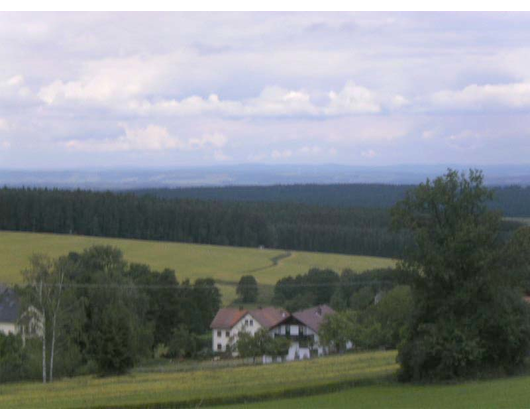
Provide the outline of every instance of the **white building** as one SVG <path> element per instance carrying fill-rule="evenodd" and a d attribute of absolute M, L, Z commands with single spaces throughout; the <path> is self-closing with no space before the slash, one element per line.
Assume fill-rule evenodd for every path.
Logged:
<path fill-rule="evenodd" d="M 238 337 L 239 333 L 244 331 L 254 335 L 256 331 L 262 328 L 270 330 L 291 315 L 283 309 L 273 308 L 262 308 L 250 310 L 231 308 L 221 308 L 210 325 L 213 334 L 212 345 L 213 352 L 224 352 L 228 350 L 234 350 Z"/>
<path fill-rule="evenodd" d="M 334 313 L 333 309 L 326 305 L 321 305 L 291 314 L 284 309 L 271 307 L 252 310 L 248 310 L 232 308 L 224 308 L 219 311 L 210 326 L 213 331 L 212 348 L 214 352 L 232 351 L 234 355 L 237 354 L 234 350 L 237 342 L 238 334 L 243 331 L 248 332 L 253 335 L 260 329 L 267 329 L 273 337 L 285 337 L 291 340 L 291 345 L 286 360 L 296 360 L 310 358 L 316 356 L 321 356 L 328 353 L 328 349 L 320 345 L 318 332 L 326 315 Z"/>

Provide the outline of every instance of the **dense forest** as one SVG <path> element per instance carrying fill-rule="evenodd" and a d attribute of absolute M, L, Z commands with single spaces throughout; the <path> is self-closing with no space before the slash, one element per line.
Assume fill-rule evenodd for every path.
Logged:
<path fill-rule="evenodd" d="M 331 184 L 327 185 L 315 184 L 306 184 L 304 185 L 245 186 L 215 187 L 198 187 L 167 189 L 148 189 L 133 191 L 140 195 L 152 195 L 163 198 L 193 199 L 223 201 L 254 202 L 272 202 L 295 203 L 336 207 L 388 208 L 392 206 L 398 201 L 404 198 L 407 191 L 415 187 L 415 185 L 361 184 Z M 530 217 L 530 187 L 512 186 L 506 187 L 493 187 L 495 198 L 490 204 L 491 209 L 501 210 L 506 217 Z"/>
<path fill-rule="evenodd" d="M 36 189 L 18 189 L 2 188 L 0 192 L 0 230 L 43 232 L 138 239 L 174 241 L 195 243 L 300 250 L 391 257 L 399 257 L 409 240 L 407 233 L 390 231 L 390 217 L 387 209 L 321 206 L 283 202 L 248 202 L 184 199 L 168 199 L 145 195 L 102 192 Z M 512 229 L 507 223 L 504 229 Z"/>
<path fill-rule="evenodd" d="M 205 200 L 170 199 L 106 192 L 100 192 L 34 189 L 13 189 L 5 188 L 0 190 L 0 230 L 61 233 L 111 237 L 175 241 L 209 244 L 287 249 L 385 256 L 397 256 L 407 240 L 405 234 L 389 232 L 390 219 L 387 210 L 311 206 L 293 203 L 226 202 Z"/>

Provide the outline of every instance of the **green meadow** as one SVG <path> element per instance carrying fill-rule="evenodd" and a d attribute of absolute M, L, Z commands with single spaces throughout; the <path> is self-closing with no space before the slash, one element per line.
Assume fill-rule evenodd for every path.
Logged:
<path fill-rule="evenodd" d="M 199 362 L 192 366 L 187 362 L 136 369 L 127 375 L 108 377 L 85 376 L 62 379 L 46 385 L 37 382 L 15 383 L 0 385 L 0 408 L 259 408 L 530 408 L 530 375 L 453 384 L 421 385 L 400 384 L 394 378 L 398 368 L 395 351 L 378 351 L 333 356 L 303 361 L 266 365 L 235 366 L 221 362 Z"/>
<path fill-rule="evenodd" d="M 326 357 L 303 361 L 277 364 L 234 367 L 218 369 L 209 362 L 202 368 L 187 372 L 175 372 L 170 369 L 166 371 L 134 372 L 127 375 L 103 378 L 86 376 L 64 379 L 45 385 L 38 382 L 5 384 L 0 386 L 0 408 L 84 408 L 107 407 L 125 408 L 174 407 L 206 407 L 220 404 L 276 398 L 288 395 L 308 395 L 387 377 L 396 371 L 395 351 L 352 354 Z"/>
<path fill-rule="evenodd" d="M 34 253 L 42 253 L 55 257 L 66 254 L 71 251 L 79 251 L 96 244 L 116 246 L 122 250 L 126 259 L 131 262 L 148 264 L 154 269 L 161 270 L 165 268 L 174 269 L 179 280 L 211 277 L 224 281 L 219 284 L 225 304 L 235 300 L 235 284 L 244 274 L 251 274 L 255 276 L 265 293 L 271 293 L 270 288 L 282 277 L 304 273 L 313 268 L 330 268 L 339 272 L 346 268 L 357 271 L 394 266 L 395 261 L 389 259 L 373 257 L 265 249 L 204 245 L 181 243 L 104 238 L 81 236 L 1 231 L 0 236 L 0 283 L 16 284 L 22 281 L 21 271 L 27 266 L 30 255 Z"/>
<path fill-rule="evenodd" d="M 266 408 L 289 409 L 309 409 L 313 408 L 324 409 L 340 408 L 363 409 L 375 408 L 380 409 L 498 409 L 530 408 L 530 376 L 517 377 L 444 385 L 411 385 L 395 383 L 381 384 L 369 384 L 331 393 L 302 397 L 225 406 L 224 408 L 244 408 L 261 409 Z"/>

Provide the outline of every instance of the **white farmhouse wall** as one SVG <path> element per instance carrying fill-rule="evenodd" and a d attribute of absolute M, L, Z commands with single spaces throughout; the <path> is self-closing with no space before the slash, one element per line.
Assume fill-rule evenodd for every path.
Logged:
<path fill-rule="evenodd" d="M 254 335 L 262 326 L 249 314 L 247 314 L 239 320 L 230 330 L 223 330 L 213 329 L 213 352 L 225 352 L 228 345 L 233 346 L 237 343 L 239 333 L 244 331 Z"/>
<path fill-rule="evenodd" d="M 15 334 L 17 331 L 16 325 L 13 323 L 0 323 L 0 332 L 6 334 L 4 335 L 8 335 L 10 333 Z"/>

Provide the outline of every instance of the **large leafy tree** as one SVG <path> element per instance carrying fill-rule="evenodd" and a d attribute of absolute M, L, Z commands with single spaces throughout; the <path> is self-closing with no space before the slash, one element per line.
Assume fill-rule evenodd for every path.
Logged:
<path fill-rule="evenodd" d="M 447 379 L 474 375 L 492 369 L 512 370 L 523 362 L 530 340 L 529 310 L 522 301 L 519 285 L 520 277 L 508 261 L 521 259 L 518 255 L 524 247 L 501 241 L 500 228 L 501 214 L 488 210 L 487 205 L 493 193 L 483 185 L 483 174 L 472 169 L 466 176 L 450 169 L 445 175 L 432 181 L 428 180 L 407 194 L 406 198 L 392 209 L 393 224 L 397 228 L 402 228 L 412 232 L 415 244 L 408 249 L 400 267 L 408 273 L 412 289 L 414 306 L 413 312 L 404 341 L 399 350 L 402 379 L 417 380 Z"/>
<path fill-rule="evenodd" d="M 252 275 L 246 275 L 241 277 L 236 290 L 238 296 L 239 296 L 243 303 L 256 303 L 258 296 L 258 285 L 257 280 Z"/>

